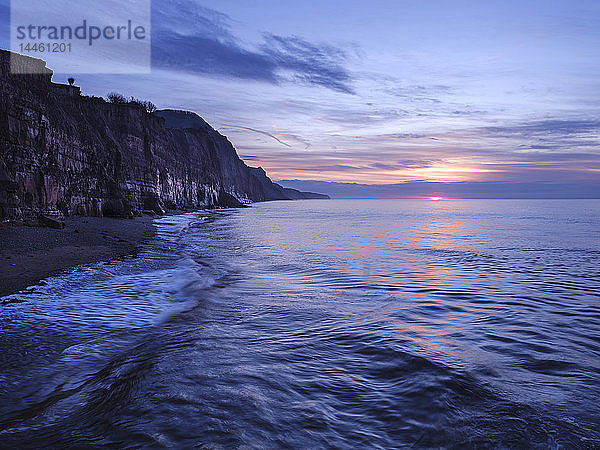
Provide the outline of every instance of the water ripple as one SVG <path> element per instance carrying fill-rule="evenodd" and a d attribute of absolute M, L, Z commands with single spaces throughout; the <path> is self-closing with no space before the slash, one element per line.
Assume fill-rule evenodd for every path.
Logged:
<path fill-rule="evenodd" d="M 157 219 L 158 235 L 137 257 L 75 268 L 11 298 L 11 303 L 0 309 L 0 447 L 181 447 L 222 448 L 251 447 L 356 448 L 438 447 L 475 448 L 592 448 L 600 446 L 600 337 L 599 203 L 522 200 L 482 202 L 359 201 L 268 203 L 237 211 L 208 211 Z"/>

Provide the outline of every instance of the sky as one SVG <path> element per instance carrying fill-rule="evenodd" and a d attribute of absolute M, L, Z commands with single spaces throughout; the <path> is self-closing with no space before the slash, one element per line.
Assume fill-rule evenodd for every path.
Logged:
<path fill-rule="evenodd" d="M 300 2 L 228 0 L 155 0 L 152 4 L 152 73 L 144 75 L 81 74 L 75 77 L 84 94 L 105 96 L 110 90 L 152 101 L 160 108 L 194 110 L 233 142 L 240 155 L 249 165 L 264 167 L 274 180 L 310 180 L 342 183 L 385 184 L 416 182 L 541 183 L 559 182 L 598 189 L 600 177 L 600 1 L 477 1 L 327 0 Z M 0 0 L 1 47 L 8 47 L 8 0 Z M 64 81 L 70 74 L 55 74 L 55 81 Z"/>

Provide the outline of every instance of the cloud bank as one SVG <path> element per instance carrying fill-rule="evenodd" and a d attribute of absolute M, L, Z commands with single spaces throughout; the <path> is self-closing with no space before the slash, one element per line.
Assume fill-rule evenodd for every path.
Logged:
<path fill-rule="evenodd" d="M 205 75 L 217 76 L 276 84 L 289 82 L 322 87 L 335 91 L 348 94 L 353 93 L 351 74 L 345 65 L 350 55 L 344 50 L 328 44 L 310 42 L 296 36 L 283 36 L 272 34 L 264 34 L 263 41 L 255 48 L 246 48 L 230 29 L 232 21 L 228 16 L 190 1 L 171 0 L 164 2 L 155 2 L 153 10 L 153 65 L 160 68 L 182 70 Z"/>

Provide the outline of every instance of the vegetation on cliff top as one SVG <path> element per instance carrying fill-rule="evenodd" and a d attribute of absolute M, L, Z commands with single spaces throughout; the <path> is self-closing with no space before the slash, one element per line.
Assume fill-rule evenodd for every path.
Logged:
<path fill-rule="evenodd" d="M 137 106 L 149 113 L 153 113 L 157 110 L 156 105 L 150 101 L 141 100 L 134 97 L 133 96 L 128 99 L 120 93 L 112 92 L 107 95 L 107 99 L 109 103 L 118 104 L 126 104 L 130 105 Z"/>

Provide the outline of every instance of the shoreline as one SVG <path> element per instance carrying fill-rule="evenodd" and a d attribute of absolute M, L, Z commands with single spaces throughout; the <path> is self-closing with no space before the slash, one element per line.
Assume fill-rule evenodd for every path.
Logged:
<path fill-rule="evenodd" d="M 65 229 L 56 229 L 6 224 L 0 225 L 0 290 L 0 298 L 17 293 L 53 275 L 80 265 L 110 260 L 136 253 L 144 242 L 150 239 L 156 232 L 152 217 L 144 216 L 131 219 L 84 217 L 73 217 L 65 219 Z"/>

